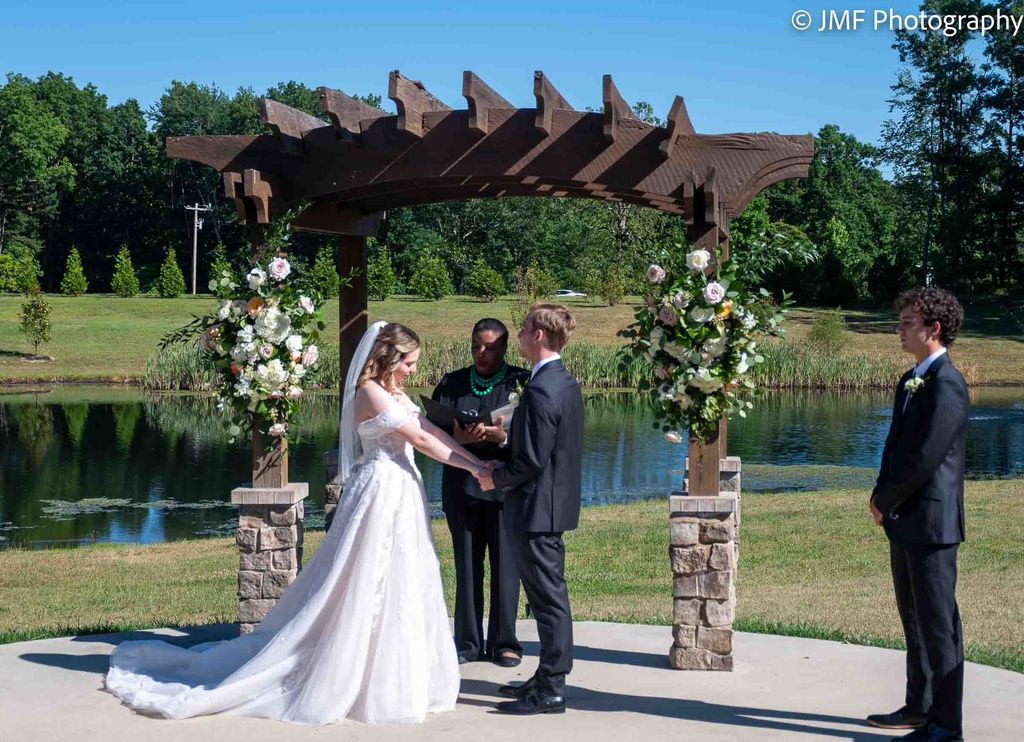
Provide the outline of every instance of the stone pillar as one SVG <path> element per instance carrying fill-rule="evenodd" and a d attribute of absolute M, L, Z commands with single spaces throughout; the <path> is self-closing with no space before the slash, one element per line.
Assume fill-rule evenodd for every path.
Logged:
<path fill-rule="evenodd" d="M 332 449 L 323 453 L 322 458 L 326 470 L 327 478 L 324 500 L 325 506 L 325 530 L 329 530 L 333 521 L 334 515 L 340 500 L 342 488 L 338 475 L 338 464 L 339 453 L 338 449 Z"/>
<path fill-rule="evenodd" d="M 302 560 L 304 500 L 308 494 L 308 483 L 290 483 L 283 487 L 242 487 L 232 490 L 231 501 L 239 506 L 239 526 L 235 537 L 239 552 L 238 593 L 238 611 L 241 634 L 251 633 L 256 626 L 274 606 L 285 589 L 294 579 L 300 569 Z"/>
<path fill-rule="evenodd" d="M 670 540 L 669 553 L 673 576 L 673 644 L 670 651 L 671 667 L 683 670 L 716 670 L 729 671 L 733 670 L 732 631 L 736 601 L 735 587 L 738 555 L 740 462 L 738 457 L 730 457 L 721 461 L 720 494 L 716 497 L 687 496 L 685 492 L 675 493 L 670 497 Z"/>

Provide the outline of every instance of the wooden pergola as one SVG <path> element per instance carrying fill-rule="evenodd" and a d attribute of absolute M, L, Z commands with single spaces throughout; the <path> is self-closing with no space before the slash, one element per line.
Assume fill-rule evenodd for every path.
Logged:
<path fill-rule="evenodd" d="M 763 133 L 698 134 L 693 126 L 682 97 L 675 97 L 666 125 L 658 128 L 637 119 L 608 74 L 602 80 L 603 111 L 576 111 L 540 70 L 533 75 L 534 108 L 518 109 L 471 72 L 462 74 L 466 109 L 452 109 L 417 82 L 395 71 L 389 75 L 388 95 L 399 111 L 394 116 L 328 87 L 319 88 L 321 108 L 331 124 L 266 98 L 259 101 L 261 116 L 273 135 L 176 137 L 167 139 L 167 156 L 204 163 L 222 173 L 226 196 L 235 200 L 240 220 L 248 225 L 258 243 L 269 220 L 304 202 L 309 206 L 292 224 L 293 229 L 337 235 L 341 271 L 358 269 L 358 278 L 340 293 L 341 376 L 367 324 L 366 264 L 367 238 L 374 235 L 384 210 L 443 201 L 514 196 L 576 197 L 640 205 L 683 217 L 691 246 L 728 253 L 729 224 L 759 192 L 778 181 L 807 176 L 814 148 L 812 136 Z M 689 492 L 696 495 L 718 493 L 718 468 L 699 465 L 725 456 L 724 422 L 719 437 L 696 447 L 691 441 Z"/>

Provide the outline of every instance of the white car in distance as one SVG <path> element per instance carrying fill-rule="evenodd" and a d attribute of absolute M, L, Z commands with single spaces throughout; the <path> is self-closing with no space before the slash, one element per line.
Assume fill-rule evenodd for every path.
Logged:
<path fill-rule="evenodd" d="M 588 296 L 585 293 L 579 292 L 569 289 L 560 289 L 556 291 L 556 297 L 560 298 L 579 297 L 584 297 Z"/>

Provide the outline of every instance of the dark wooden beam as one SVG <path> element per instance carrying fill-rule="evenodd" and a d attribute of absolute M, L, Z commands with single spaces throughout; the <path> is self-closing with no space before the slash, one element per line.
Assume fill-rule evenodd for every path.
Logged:
<path fill-rule="evenodd" d="M 255 211 L 256 222 L 260 224 L 267 224 L 270 220 L 270 200 L 274 195 L 272 186 L 263 176 L 260 170 L 252 169 L 245 169 L 242 174 L 242 186 L 245 199 L 251 203 Z"/>
<path fill-rule="evenodd" d="M 389 76 L 388 97 L 395 102 L 398 110 L 397 128 L 420 139 L 424 133 L 423 113 L 435 111 L 448 111 L 452 109 L 430 93 L 421 82 L 402 76 L 398 70 L 393 70 Z"/>
<path fill-rule="evenodd" d="M 684 100 L 681 96 L 676 96 L 671 107 L 666 127 L 667 131 L 666 139 L 660 144 L 660 151 L 665 158 L 670 158 L 675 147 L 676 140 L 679 135 L 695 135 L 696 133 L 687 111 Z"/>
<path fill-rule="evenodd" d="M 321 108 L 330 119 L 338 134 L 348 139 L 355 139 L 361 132 L 361 122 L 386 117 L 388 113 L 341 92 L 327 87 L 319 87 L 318 91 Z"/>
<path fill-rule="evenodd" d="M 355 274 L 350 286 L 341 286 L 339 296 L 339 331 L 340 391 L 339 406 L 344 395 L 344 384 L 354 352 L 368 325 L 367 292 L 367 273 L 368 237 L 360 235 L 341 235 L 338 239 L 337 265 L 341 276 Z"/>
<path fill-rule="evenodd" d="M 325 126 L 325 122 L 307 113 L 268 98 L 261 98 L 257 101 L 261 120 L 273 130 L 275 134 L 301 140 L 303 134 L 308 131 Z"/>
<path fill-rule="evenodd" d="M 489 130 L 488 111 L 492 108 L 514 109 L 513 105 L 490 87 L 471 71 L 464 71 L 463 78 L 463 96 L 467 99 L 469 116 L 468 117 L 468 126 L 482 134 L 487 134 Z"/>
<path fill-rule="evenodd" d="M 619 122 L 623 119 L 637 119 L 628 103 L 623 99 L 614 83 L 611 75 L 607 74 L 603 76 L 603 93 L 604 119 L 603 132 L 606 139 L 610 143 L 615 141 Z"/>
<path fill-rule="evenodd" d="M 536 110 L 535 127 L 546 135 L 551 135 L 552 117 L 554 110 L 566 110 L 571 111 L 575 110 L 551 83 L 546 77 L 542 71 L 534 71 L 534 95 L 536 99 Z"/>

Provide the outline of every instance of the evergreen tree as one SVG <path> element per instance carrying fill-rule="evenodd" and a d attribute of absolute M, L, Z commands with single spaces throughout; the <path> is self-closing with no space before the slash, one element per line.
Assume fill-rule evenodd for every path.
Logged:
<path fill-rule="evenodd" d="M 167 298 L 173 298 L 181 295 L 185 290 L 185 283 L 183 275 L 176 261 L 176 255 L 174 249 L 169 249 L 160 270 L 154 289 L 159 296 Z"/>
<path fill-rule="evenodd" d="M 324 246 L 317 251 L 313 266 L 310 272 L 308 281 L 312 289 L 319 292 L 323 299 L 337 297 L 339 293 L 339 277 L 332 249 Z"/>
<path fill-rule="evenodd" d="M 382 301 L 386 299 L 395 292 L 396 284 L 396 276 L 387 250 L 381 249 L 376 256 L 368 263 L 367 276 L 367 289 L 369 298 L 373 300 Z"/>
<path fill-rule="evenodd" d="M 139 289 L 139 281 L 133 266 L 130 253 L 127 246 L 122 246 L 115 260 L 115 268 L 111 283 L 111 288 L 118 296 L 126 298 L 137 296 Z"/>
<path fill-rule="evenodd" d="M 209 289 L 217 298 L 222 299 L 228 298 L 232 294 L 233 288 L 237 286 L 232 265 L 227 257 L 225 248 L 223 244 L 218 244 L 211 253 L 211 261 L 209 269 Z"/>
<path fill-rule="evenodd" d="M 442 259 L 436 256 L 432 256 L 425 259 L 418 270 L 414 274 L 410 281 L 409 285 L 411 292 L 432 301 L 437 301 L 454 292 L 449 275 Z"/>
<path fill-rule="evenodd" d="M 507 291 L 506 286 L 499 273 L 487 264 L 481 257 L 476 262 L 466 277 L 465 284 L 467 294 L 491 303 Z"/>
<path fill-rule="evenodd" d="M 40 345 L 50 340 L 52 326 L 50 318 L 50 306 L 37 288 L 31 292 L 21 308 L 21 314 L 20 331 L 27 335 L 33 344 L 35 354 L 38 355 Z"/>
<path fill-rule="evenodd" d="M 88 284 L 84 272 L 80 256 L 77 249 L 73 247 L 68 256 L 63 277 L 60 286 L 62 293 L 71 296 L 78 296 L 87 292 Z"/>

